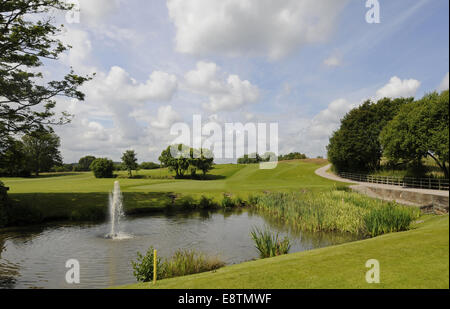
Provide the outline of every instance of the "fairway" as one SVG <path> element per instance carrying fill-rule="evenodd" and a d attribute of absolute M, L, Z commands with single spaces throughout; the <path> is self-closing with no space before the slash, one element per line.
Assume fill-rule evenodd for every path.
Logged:
<path fill-rule="evenodd" d="M 124 207 L 127 214 L 139 214 L 165 210 L 169 207 L 181 208 L 187 205 L 195 205 L 203 195 L 219 204 L 225 193 L 245 200 L 250 195 L 257 192 L 294 191 L 305 190 L 318 191 L 327 190 L 339 184 L 313 174 L 316 169 L 326 164 L 326 160 L 299 160 L 301 161 L 280 162 L 274 170 L 261 170 L 257 164 L 249 165 L 238 165 L 234 164 L 218 165 L 211 171 L 206 180 L 174 179 L 171 173 L 167 169 L 149 170 L 141 170 L 134 179 L 126 178 L 126 172 L 116 172 L 117 177 L 110 179 L 96 179 L 92 172 L 80 173 L 46 174 L 36 178 L 1 178 L 6 186 L 10 187 L 9 196 L 14 205 L 18 225 L 59 220 L 84 221 L 99 220 L 105 219 L 109 192 L 113 189 L 114 181 L 118 180 L 124 197 Z"/>
<path fill-rule="evenodd" d="M 301 161 L 279 162 L 277 168 L 270 170 L 261 170 L 257 164 L 245 165 L 228 164 L 215 166 L 208 176 L 208 180 L 172 179 L 166 179 L 173 176 L 167 169 L 147 170 L 138 171 L 136 179 L 120 178 L 126 176 L 126 172 L 115 172 L 120 177 L 113 179 L 96 179 L 92 172 L 81 173 L 45 174 L 37 178 L 1 178 L 5 185 L 10 187 L 10 194 L 27 193 L 105 193 L 110 191 L 115 180 L 119 180 L 123 192 L 174 192 L 187 194 L 231 192 L 235 193 L 268 190 L 293 190 L 303 188 L 318 190 L 330 188 L 337 183 L 316 176 L 313 171 L 327 163 L 325 160 L 299 160 Z"/>

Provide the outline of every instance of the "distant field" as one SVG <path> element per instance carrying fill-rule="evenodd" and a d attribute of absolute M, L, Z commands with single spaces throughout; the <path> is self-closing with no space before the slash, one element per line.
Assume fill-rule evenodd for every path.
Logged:
<path fill-rule="evenodd" d="M 124 195 L 124 203 L 126 212 L 130 214 L 164 210 L 168 206 L 181 206 L 187 203 L 197 201 L 203 196 L 207 196 L 217 202 L 221 201 L 224 193 L 229 193 L 234 196 L 246 199 L 250 193 L 269 191 L 277 191 L 308 190 L 319 191 L 331 188 L 339 183 L 322 178 L 313 173 L 316 169 L 328 162 L 324 160 L 299 160 L 279 163 L 276 169 L 270 170 L 260 170 L 258 165 L 237 165 L 233 164 L 217 165 L 209 174 L 209 180 L 169 179 L 172 174 L 166 169 L 138 171 L 138 179 L 126 179 L 126 172 L 118 172 L 118 177 L 113 179 L 96 179 L 91 172 L 79 173 L 44 174 L 36 178 L 4 178 L 0 179 L 6 186 L 10 187 L 9 196 L 16 206 L 18 212 L 25 212 L 17 215 L 16 218 L 24 218 L 24 224 L 34 220 L 38 222 L 52 220 L 84 220 L 99 219 L 105 216 L 108 199 L 108 193 L 112 190 L 114 181 L 118 180 Z"/>
<path fill-rule="evenodd" d="M 10 189 L 9 194 L 22 193 L 94 193 L 109 192 L 112 188 L 114 181 L 119 180 L 123 192 L 165 192 L 188 193 L 247 192 L 263 190 L 287 190 L 300 188 L 323 189 L 331 187 L 336 183 L 317 176 L 313 172 L 327 161 L 322 160 L 311 161 L 307 160 L 297 161 L 280 162 L 275 170 L 260 170 L 258 164 L 248 165 L 237 165 L 233 164 L 223 165 L 218 165 L 209 173 L 211 180 L 169 179 L 164 178 L 172 175 L 167 169 L 147 170 L 140 170 L 137 175 L 144 179 L 125 179 L 126 172 L 116 172 L 120 178 L 112 179 L 96 179 L 91 172 L 81 173 L 45 174 L 37 178 L 0 178 Z M 148 175 L 157 179 L 147 179 Z"/>

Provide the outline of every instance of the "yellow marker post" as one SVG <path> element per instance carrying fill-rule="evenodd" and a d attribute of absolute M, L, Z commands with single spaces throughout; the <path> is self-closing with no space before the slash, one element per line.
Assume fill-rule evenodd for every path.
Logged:
<path fill-rule="evenodd" d="M 154 265 L 153 272 L 154 270 L 153 277 L 153 284 L 156 284 L 157 278 L 157 251 L 155 248 L 154 253 Z"/>

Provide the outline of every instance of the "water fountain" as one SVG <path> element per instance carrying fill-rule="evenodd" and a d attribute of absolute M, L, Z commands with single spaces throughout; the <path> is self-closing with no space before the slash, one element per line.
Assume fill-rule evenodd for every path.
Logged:
<path fill-rule="evenodd" d="M 110 233 L 105 237 L 112 239 L 119 239 L 123 236 L 120 231 L 120 222 L 124 215 L 123 208 L 123 201 L 122 194 L 120 190 L 120 186 L 119 181 L 115 181 L 113 191 L 109 195 L 109 202 L 110 224 Z"/>

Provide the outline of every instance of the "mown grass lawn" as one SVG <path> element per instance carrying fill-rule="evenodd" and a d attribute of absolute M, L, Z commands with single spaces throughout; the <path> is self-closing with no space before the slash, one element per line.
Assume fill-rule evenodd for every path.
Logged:
<path fill-rule="evenodd" d="M 17 217 L 23 218 L 23 224 L 55 220 L 70 220 L 74 221 L 103 219 L 106 214 L 109 193 L 112 189 L 115 181 L 119 181 L 124 197 L 125 210 L 127 214 L 144 213 L 164 210 L 172 206 L 176 208 L 181 207 L 187 203 L 196 203 L 203 196 L 213 199 L 216 203 L 220 203 L 224 193 L 230 193 L 234 196 L 246 199 L 251 193 L 266 191 L 288 191 L 305 189 L 317 191 L 330 189 L 338 183 L 316 176 L 313 172 L 327 162 L 323 160 L 302 160 L 304 161 L 280 162 L 277 168 L 272 170 L 261 170 L 258 165 L 238 165 L 234 164 L 218 165 L 208 174 L 208 180 L 173 179 L 169 178 L 172 174 L 166 169 L 150 170 L 142 170 L 138 172 L 138 177 L 132 179 L 126 178 L 126 172 L 117 173 L 119 177 L 111 179 L 96 179 L 91 172 L 81 173 L 45 174 L 35 178 L 1 178 L 5 185 L 11 188 L 8 194 L 18 212 Z"/>
<path fill-rule="evenodd" d="M 416 224 L 411 231 L 388 234 L 378 237 L 346 244 L 244 263 L 225 267 L 214 272 L 205 273 L 163 280 L 157 282 L 156 286 L 150 283 L 135 284 L 118 288 L 143 289 L 152 288 L 167 289 L 301 289 L 378 288 L 390 289 L 394 288 L 415 289 L 449 289 L 449 216 L 426 216 L 422 218 L 424 222 Z M 368 284 L 365 279 L 365 275 L 368 270 L 364 265 L 368 259 L 377 259 L 380 264 L 380 284 Z"/>

